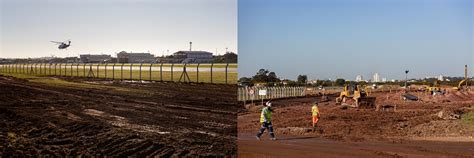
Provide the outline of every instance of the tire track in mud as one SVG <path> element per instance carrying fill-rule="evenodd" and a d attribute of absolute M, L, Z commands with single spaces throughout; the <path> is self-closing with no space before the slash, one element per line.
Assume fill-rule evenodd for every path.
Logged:
<path fill-rule="evenodd" d="M 136 95 L 116 94 L 112 92 L 95 89 L 86 89 L 82 90 L 53 87 L 22 81 L 6 80 L 0 76 L 0 95 L 0 100 L 9 100 L 0 104 L 0 144 L 6 144 L 0 146 L 0 156 L 54 156 L 59 157 L 80 155 L 85 156 L 109 156 L 120 157 L 135 156 L 140 157 L 155 156 L 164 157 L 175 156 L 179 157 L 214 156 L 220 157 L 226 155 L 236 155 L 236 147 L 234 143 L 236 136 L 236 120 L 230 121 L 234 114 L 229 111 L 237 106 L 226 109 L 215 108 L 214 104 L 204 96 L 199 106 L 187 105 L 179 105 L 183 102 L 172 102 L 172 98 L 156 96 L 152 98 L 141 97 Z M 93 109 L 92 112 L 102 111 L 101 115 L 93 115 L 86 109 Z M 159 133 L 155 131 L 164 131 L 169 133 Z M 229 100 L 234 100 L 234 97 L 229 97 Z M 181 98 L 183 100 L 194 98 Z M 208 104 L 214 106 L 204 107 Z"/>

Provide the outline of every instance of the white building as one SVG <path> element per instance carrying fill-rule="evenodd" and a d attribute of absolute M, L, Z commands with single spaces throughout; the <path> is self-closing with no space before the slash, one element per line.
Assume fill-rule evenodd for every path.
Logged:
<path fill-rule="evenodd" d="M 355 80 L 356 82 L 360 82 L 363 81 L 363 76 L 361 75 L 357 75 Z"/>
<path fill-rule="evenodd" d="M 380 77 L 378 73 L 375 73 L 373 76 L 373 80 L 371 81 L 376 82 L 380 82 Z"/>
<path fill-rule="evenodd" d="M 439 81 L 444 81 L 444 76 L 443 75 L 439 75 L 438 78 Z"/>
<path fill-rule="evenodd" d="M 117 57 L 119 62 L 122 63 L 152 63 L 156 61 L 156 59 L 153 54 L 147 53 L 128 53 L 124 51 L 123 51 L 119 53 L 118 52 Z"/>
<path fill-rule="evenodd" d="M 111 61 L 111 55 L 105 55 L 101 54 L 103 55 L 86 54 L 81 54 L 80 57 L 80 61 L 83 63 L 96 63 L 107 62 Z"/>
<path fill-rule="evenodd" d="M 174 53 L 174 57 L 179 59 L 183 59 L 182 63 L 211 63 L 213 60 L 213 55 L 211 52 L 203 51 L 179 51 Z"/>

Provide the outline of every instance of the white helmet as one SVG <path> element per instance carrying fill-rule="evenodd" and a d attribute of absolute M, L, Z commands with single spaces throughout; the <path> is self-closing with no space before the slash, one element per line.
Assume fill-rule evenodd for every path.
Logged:
<path fill-rule="evenodd" d="M 273 104 L 269 101 L 267 101 L 266 104 L 266 106 L 271 107 L 271 104 Z"/>

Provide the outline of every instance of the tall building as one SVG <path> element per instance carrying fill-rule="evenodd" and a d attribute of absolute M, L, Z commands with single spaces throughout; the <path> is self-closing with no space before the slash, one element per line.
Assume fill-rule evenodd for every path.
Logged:
<path fill-rule="evenodd" d="M 373 76 L 373 82 L 380 82 L 380 77 L 378 73 L 375 73 Z"/>
<path fill-rule="evenodd" d="M 358 82 L 363 81 L 363 76 L 361 75 L 357 75 L 355 81 Z"/>

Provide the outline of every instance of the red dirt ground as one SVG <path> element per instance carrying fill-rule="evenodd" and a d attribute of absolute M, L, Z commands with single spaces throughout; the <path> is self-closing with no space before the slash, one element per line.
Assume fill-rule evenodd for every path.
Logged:
<path fill-rule="evenodd" d="M 139 94 L 119 92 L 109 89 L 86 88 L 82 89 L 61 87 L 39 84 L 0 75 L 0 157 L 39 156 L 52 156 L 56 157 L 73 156 L 105 156 L 124 157 L 131 156 L 142 157 L 149 156 L 170 157 L 201 156 L 228 157 L 236 154 L 236 115 L 237 107 L 235 102 L 236 94 L 236 87 L 229 85 L 162 83 L 150 83 L 146 84 L 130 83 L 100 83 L 104 85 L 144 91 L 145 93 Z"/>
<path fill-rule="evenodd" d="M 424 102 L 405 102 L 400 99 L 401 92 L 377 92 L 370 95 L 377 97 L 377 106 L 389 105 L 397 107 L 386 111 L 371 109 L 342 109 L 341 106 L 335 104 L 335 94 L 330 97 L 330 101 L 320 104 L 321 117 L 319 127 L 315 130 L 311 130 L 311 103 L 321 97 L 310 97 L 275 100 L 272 105 L 274 105 L 273 122 L 277 138 L 283 138 L 273 142 L 269 140 L 266 132 L 261 141 L 257 141 L 254 136 L 259 128 L 259 106 L 246 105 L 245 109 L 241 108 L 238 117 L 238 150 L 239 157 L 279 156 L 306 157 L 311 157 L 310 152 L 322 153 L 323 157 L 381 157 L 416 157 L 420 156 L 435 157 L 474 157 L 474 130 L 461 125 L 460 115 L 474 110 L 474 92 L 451 92 L 443 96 L 431 96 L 419 94 Z"/>

